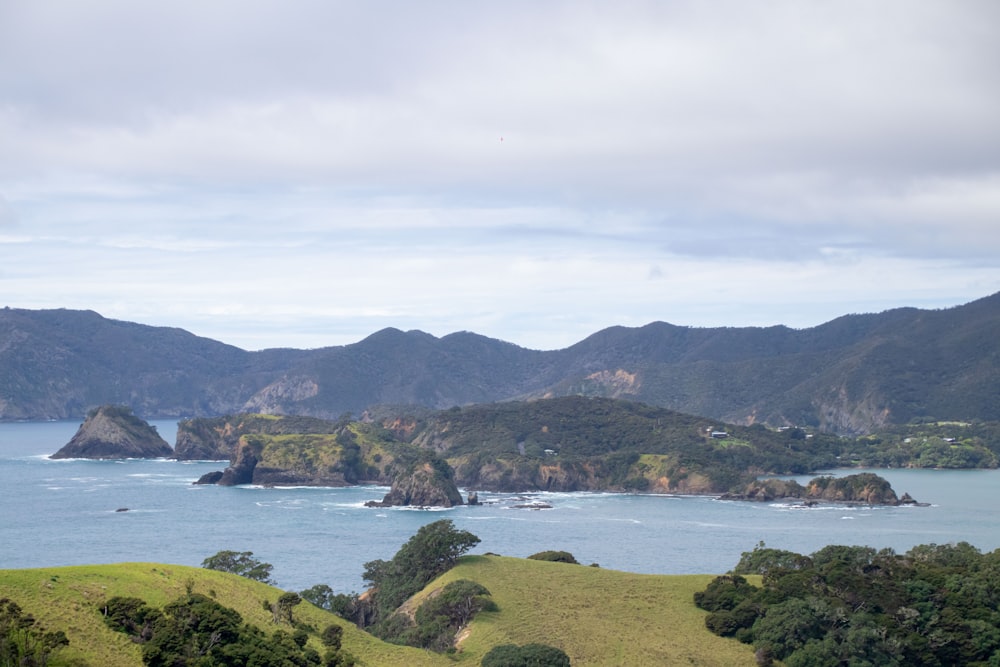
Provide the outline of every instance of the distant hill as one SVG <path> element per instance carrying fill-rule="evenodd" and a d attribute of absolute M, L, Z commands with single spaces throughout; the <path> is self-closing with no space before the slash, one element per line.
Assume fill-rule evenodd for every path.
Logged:
<path fill-rule="evenodd" d="M 614 327 L 599 332 L 566 349 L 539 352 L 465 331 L 438 338 L 419 331 L 382 330 L 355 344 L 310 350 L 278 349 L 250 352 L 174 328 L 153 327 L 107 319 L 91 311 L 0 309 L 0 419 L 78 418 L 100 404 L 126 404 L 145 419 L 255 412 L 309 415 L 328 419 L 386 404 L 434 408 L 549 396 L 580 395 L 624 398 L 737 424 L 803 425 L 834 432 L 858 434 L 918 419 L 1000 421 L 1000 293 L 960 306 L 944 310 L 896 309 L 877 314 L 847 315 L 813 328 L 692 328 L 657 322 L 638 328 Z"/>

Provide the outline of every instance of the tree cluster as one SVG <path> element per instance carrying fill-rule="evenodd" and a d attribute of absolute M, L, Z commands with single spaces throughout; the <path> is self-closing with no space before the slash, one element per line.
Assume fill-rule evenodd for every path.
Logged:
<path fill-rule="evenodd" d="M 396 611 L 378 627 L 380 638 L 387 641 L 443 652 L 453 649 L 457 633 L 463 628 L 481 611 L 493 611 L 498 608 L 490 598 L 490 592 L 480 584 L 469 580 L 457 580 L 448 584 L 442 589 L 429 597 L 418 607 L 412 618 L 405 611 Z"/>
<path fill-rule="evenodd" d="M 202 564 L 204 568 L 236 574 L 262 583 L 275 584 L 271 577 L 272 565 L 255 558 L 252 551 L 237 552 L 230 550 L 223 550 L 205 559 Z"/>
<path fill-rule="evenodd" d="M 695 604 L 709 613 L 705 625 L 717 635 L 732 636 L 757 648 L 758 663 L 766 665 L 777 659 L 789 667 L 856 665 L 902 666 L 907 665 L 1000 665 L 1000 550 L 985 554 L 966 542 L 950 545 L 922 544 L 899 556 L 889 548 L 878 551 L 871 547 L 830 545 L 808 556 L 764 547 L 763 543 L 744 556 L 731 574 L 716 578 L 705 590 L 695 594 Z M 760 587 L 751 584 L 743 574 L 762 574 Z"/>
<path fill-rule="evenodd" d="M 160 609 L 152 608 L 139 598 L 112 597 L 100 606 L 105 622 L 113 630 L 124 633 L 141 645 L 143 664 L 149 667 L 244 667 L 248 665 L 259 667 L 337 667 L 354 665 L 353 658 L 340 650 L 339 633 L 326 631 L 322 637 L 327 648 L 324 657 L 307 645 L 308 635 L 302 628 L 289 632 L 281 628 L 268 635 L 256 626 L 245 623 L 238 612 L 200 594 L 189 593 Z"/>
<path fill-rule="evenodd" d="M 364 580 L 370 582 L 374 624 L 387 619 L 401 604 L 437 577 L 453 567 L 460 556 L 480 542 L 478 537 L 467 531 L 456 529 L 451 520 L 440 520 L 423 526 L 398 551 L 390 561 L 376 560 L 365 563 Z"/>

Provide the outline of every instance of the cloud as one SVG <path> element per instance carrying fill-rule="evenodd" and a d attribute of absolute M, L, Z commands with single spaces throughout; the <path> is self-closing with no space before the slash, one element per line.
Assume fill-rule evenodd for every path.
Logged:
<path fill-rule="evenodd" d="M 6 200 L 0 195 L 0 229 L 9 228 L 17 227 L 17 216 L 14 210 Z"/>
<path fill-rule="evenodd" d="M 124 317 L 150 298 L 149 312 L 217 317 L 220 302 L 244 319 L 277 313 L 301 319 L 356 319 L 358 327 L 397 320 L 446 328 L 554 327 L 562 331 L 690 314 L 691 322 L 714 322 L 712 307 L 739 321 L 729 302 L 764 310 L 768 292 L 772 322 L 823 292 L 831 309 L 869 298 L 859 282 L 842 278 L 845 268 L 902 298 L 962 298 L 996 291 L 1000 239 L 1000 6 L 990 2 L 662 2 L 431 3 L 239 2 L 137 4 L 123 0 L 4 4 L 0 9 L 0 172 L 8 205 L 0 201 L 0 228 L 9 229 L 16 208 L 19 256 L 5 261 L 4 288 L 29 304 L 110 305 Z M 87 265 L 100 265 L 113 280 L 87 276 Z M 310 295 L 290 307 L 287 294 Z"/>

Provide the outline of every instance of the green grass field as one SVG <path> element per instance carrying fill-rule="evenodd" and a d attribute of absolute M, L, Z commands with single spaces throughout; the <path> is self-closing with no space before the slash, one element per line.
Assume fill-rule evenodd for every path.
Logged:
<path fill-rule="evenodd" d="M 421 597 L 455 579 L 473 579 L 489 589 L 500 611 L 481 613 L 467 629 L 455 655 L 439 655 L 426 651 L 386 644 L 323 610 L 304 604 L 295 607 L 295 618 L 319 631 L 333 622 L 344 626 L 343 646 L 368 667 L 478 665 L 483 655 L 496 644 L 539 642 L 557 646 L 567 652 L 575 667 L 626 665 L 675 665 L 734 666 L 755 664 L 751 647 L 713 635 L 704 627 L 704 613 L 692 605 L 693 593 L 706 587 L 711 575 L 662 576 L 634 574 L 583 566 L 495 556 L 470 556 L 422 592 Z M 124 564 L 0 571 L 0 598 L 9 596 L 50 630 L 62 629 L 71 641 L 63 656 L 82 659 L 93 667 L 137 667 L 142 665 L 138 646 L 104 626 L 99 611 L 100 602 L 114 595 L 137 596 L 159 607 L 185 594 L 187 586 L 239 611 L 245 620 L 267 631 L 275 627 L 261 601 L 278 599 L 281 590 L 237 576 L 198 568 L 148 563 Z M 312 645 L 322 652 L 318 638 L 312 638 Z"/>

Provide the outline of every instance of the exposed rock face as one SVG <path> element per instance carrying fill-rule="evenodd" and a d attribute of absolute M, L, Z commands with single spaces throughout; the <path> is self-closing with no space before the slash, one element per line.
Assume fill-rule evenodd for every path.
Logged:
<path fill-rule="evenodd" d="M 170 457 L 173 453 L 172 447 L 156 432 L 155 428 L 133 414 L 129 407 L 106 405 L 92 411 L 70 441 L 50 458 L 56 459 L 75 458 L 102 459 L 142 458 Z"/>
<path fill-rule="evenodd" d="M 805 487 L 792 480 L 759 480 L 751 483 L 742 492 L 725 494 L 721 498 L 731 500 L 770 501 L 781 499 L 799 499 L 812 503 L 819 501 L 881 505 L 919 504 L 908 494 L 904 494 L 902 499 L 898 498 L 888 481 L 872 473 L 861 473 L 838 478 L 826 476 L 814 478 Z"/>
<path fill-rule="evenodd" d="M 463 499 L 452 479 L 436 470 L 431 463 L 419 464 L 410 474 L 400 474 L 394 479 L 390 491 L 381 502 L 373 501 L 365 504 L 369 506 L 411 506 L 434 507 L 451 507 L 463 504 Z"/>
<path fill-rule="evenodd" d="M 242 441 L 237 448 L 232 464 L 226 468 L 217 482 L 219 485 L 230 486 L 252 483 L 254 472 L 258 462 L 258 458 L 251 445 Z"/>

